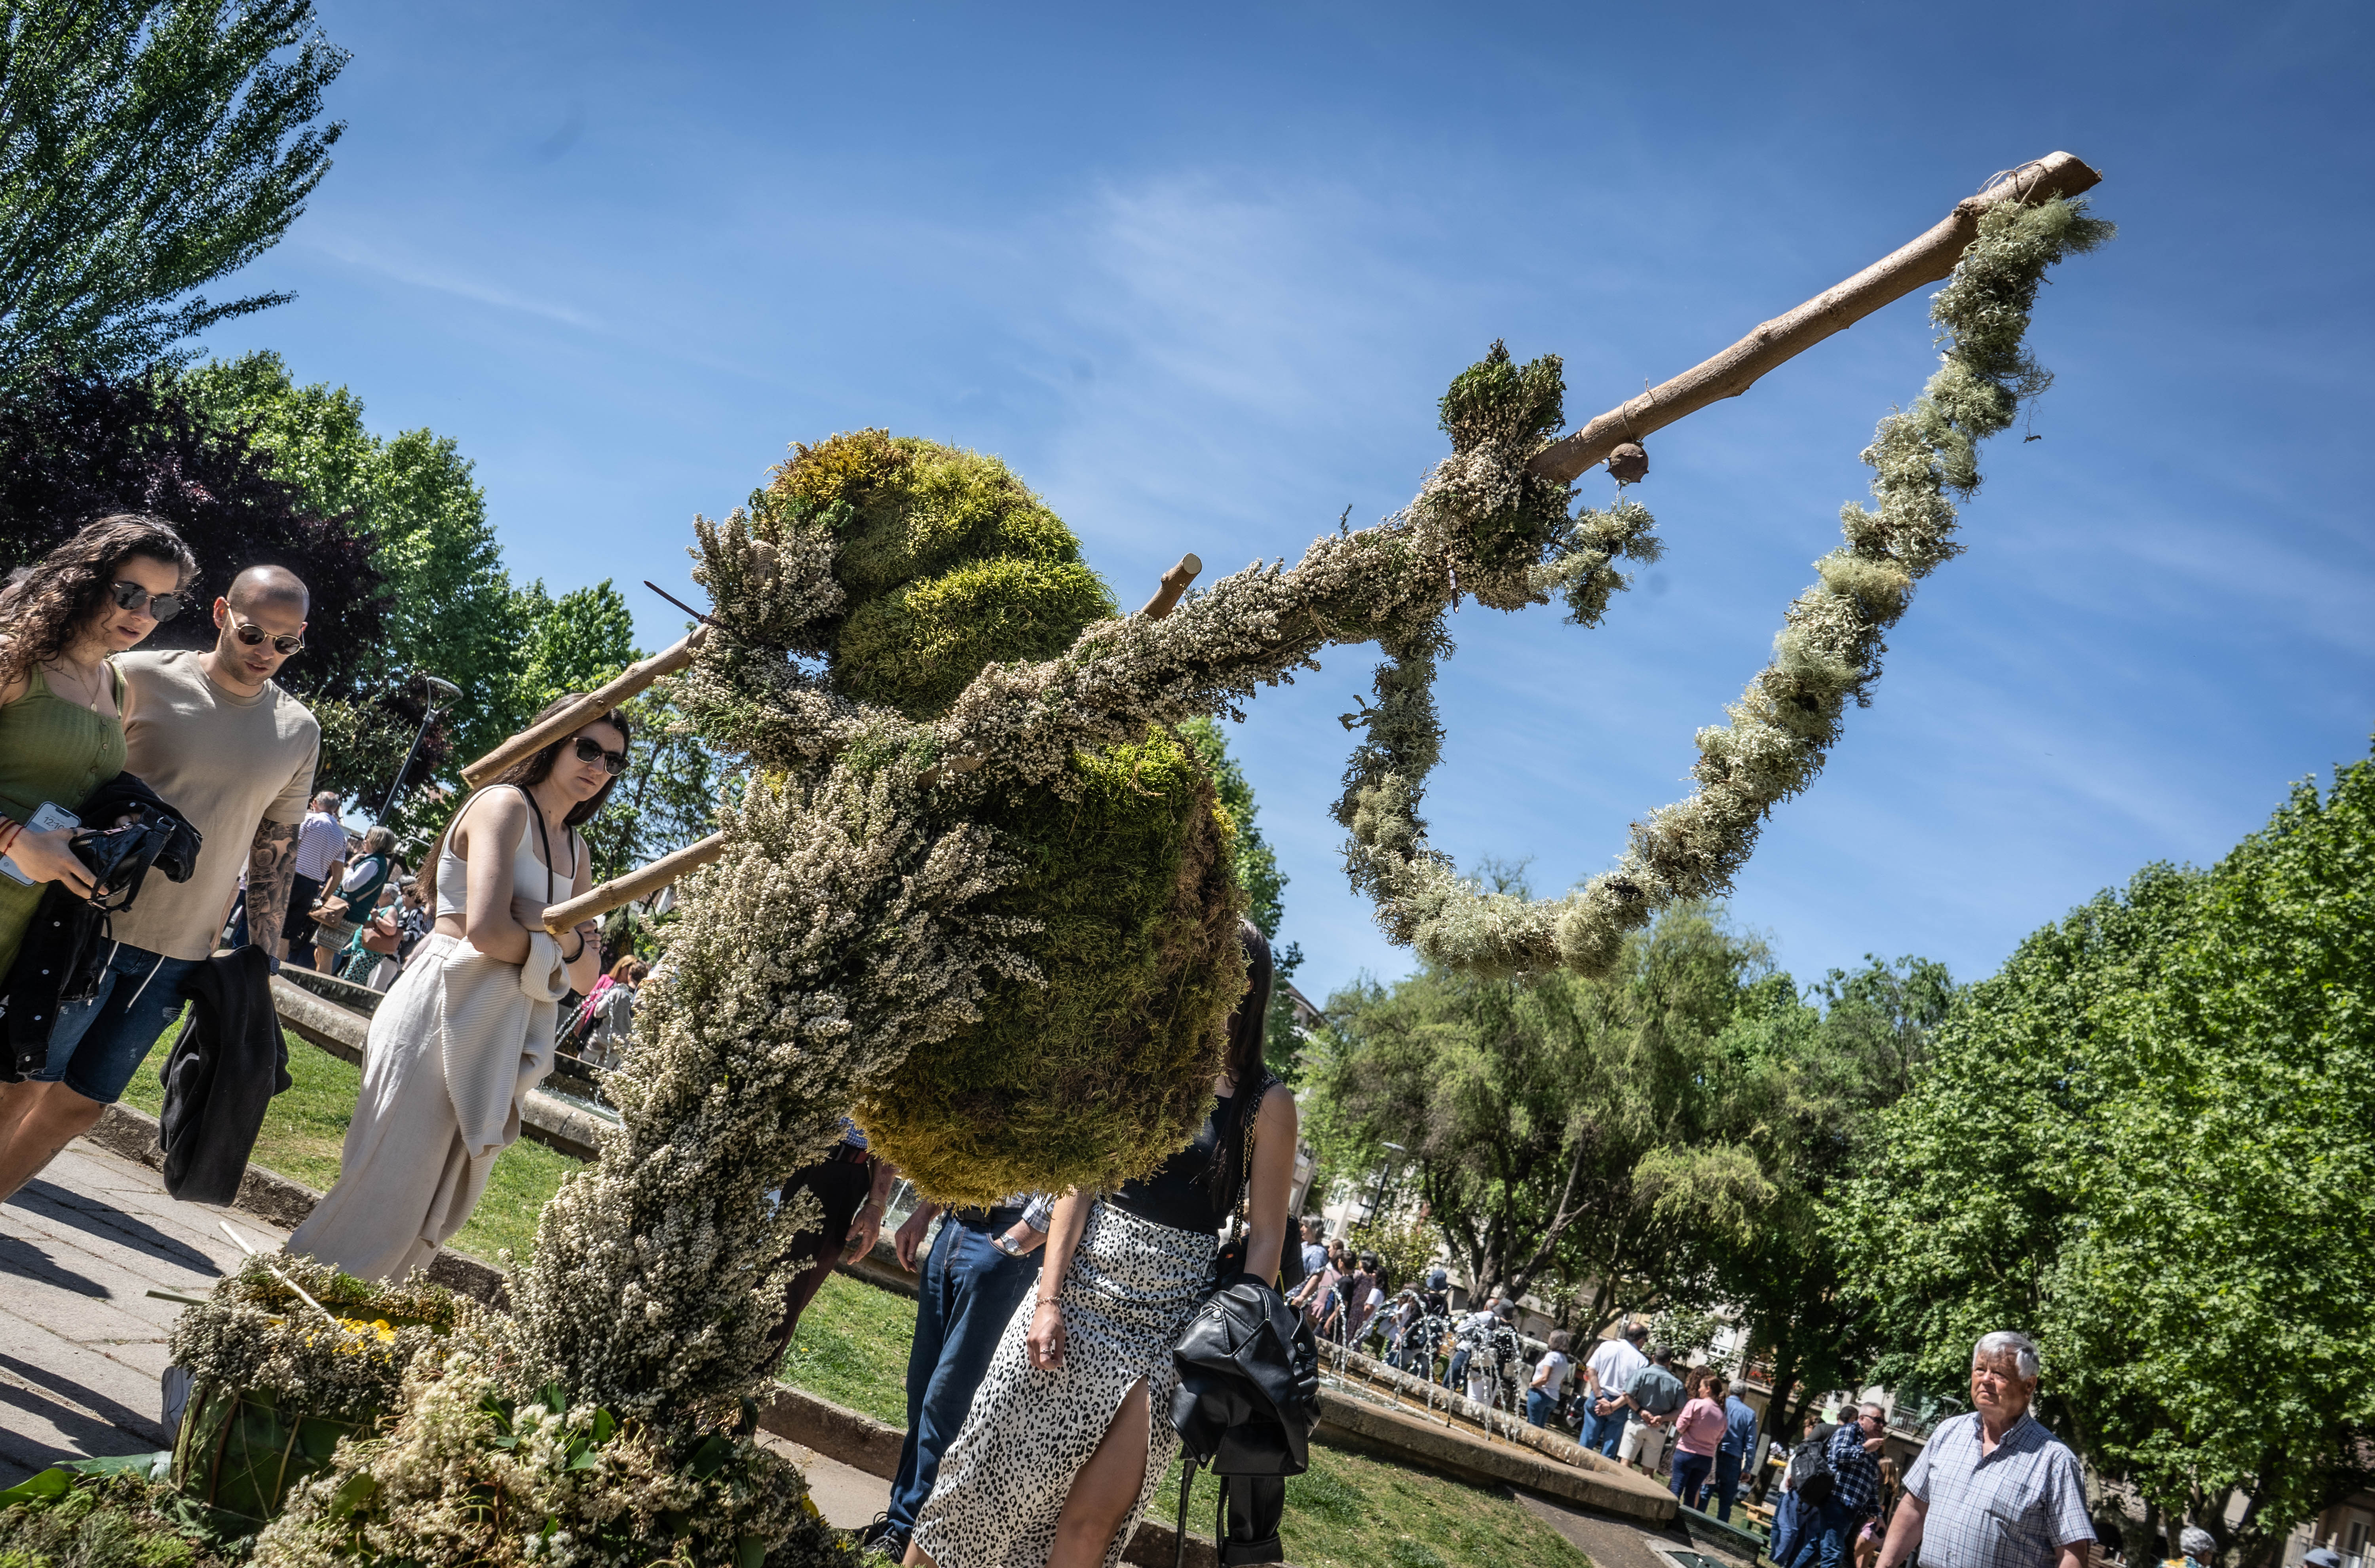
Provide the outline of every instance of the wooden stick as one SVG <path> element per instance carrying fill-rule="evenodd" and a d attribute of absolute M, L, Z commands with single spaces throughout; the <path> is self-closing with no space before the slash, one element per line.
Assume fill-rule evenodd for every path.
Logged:
<path fill-rule="evenodd" d="M 721 857 L 729 841 L 725 833 L 715 833 L 626 875 L 598 884 L 586 893 L 549 907 L 543 917 L 547 931 L 558 937 L 583 921 L 639 900 L 676 881 L 691 871 Z"/>
<path fill-rule="evenodd" d="M 464 783 L 476 789 L 515 762 L 584 725 L 643 691 L 661 678 L 688 666 L 707 634 L 708 628 L 703 625 L 670 648 L 635 666 L 561 712 L 509 739 L 463 770 Z"/>
<path fill-rule="evenodd" d="M 2012 171 L 1978 195 L 1967 198 L 1925 234 L 1781 317 L 1766 322 L 1723 352 L 1596 418 L 1536 455 L 1529 466 L 1535 473 L 1566 483 L 1605 460 L 1619 444 L 1638 439 L 1721 399 L 1742 395 L 1767 371 L 1912 290 L 1947 277 L 1975 236 L 1981 214 L 2006 202 L 2030 203 L 2083 192 L 2099 183 L 2100 174 L 2072 155 L 2059 151 Z"/>
<path fill-rule="evenodd" d="M 1163 574 L 1158 589 L 1139 613 L 1142 618 L 1158 620 L 1168 616 L 1202 569 L 1200 559 L 1192 552 L 1183 556 L 1176 565 Z"/>

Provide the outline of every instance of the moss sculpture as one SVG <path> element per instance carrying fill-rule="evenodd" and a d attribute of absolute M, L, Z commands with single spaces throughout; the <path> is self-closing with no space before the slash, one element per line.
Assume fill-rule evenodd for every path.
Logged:
<path fill-rule="evenodd" d="M 409 1382 L 393 1432 L 380 1445 L 349 1444 L 258 1546 L 266 1564 L 389 1558 L 458 1562 L 456 1536 L 408 1538 L 399 1509 L 366 1541 L 337 1515 L 338 1501 L 384 1486 L 423 1519 L 460 1517 L 440 1487 L 530 1462 L 457 1459 L 498 1442 L 493 1407 L 551 1390 L 525 1500 L 567 1485 L 563 1437 L 597 1411 L 648 1445 L 652 1498 L 673 1485 L 661 1471 L 731 1439 L 767 1385 L 787 1244 L 813 1207 L 769 1201 L 781 1177 L 821 1154 L 854 1109 L 896 1159 L 951 1197 L 1111 1181 L 1183 1141 L 1235 984 L 1228 842 L 1201 771 L 1166 726 L 1228 712 L 1336 644 L 1377 643 L 1385 654 L 1338 808 L 1352 880 L 1375 900 L 1383 928 L 1433 961 L 1471 972 L 1596 971 L 1662 905 L 1723 890 L 1773 807 L 1813 783 L 1850 701 L 1865 701 L 1917 581 L 1956 552 L 1954 497 L 1977 488 L 1975 451 L 2045 379 L 2020 345 L 2044 270 L 2109 234 L 2074 201 L 1992 208 L 1933 305 L 1944 361 L 1915 405 L 1886 419 L 1868 451 L 1877 507 L 1847 509 L 1845 547 L 1824 558 L 1727 724 L 1701 731 L 1694 794 L 1641 819 L 1616 867 L 1561 898 L 1535 902 L 1489 892 L 1429 847 L 1418 808 L 1441 740 L 1429 690 L 1460 599 L 1508 611 L 1561 598 L 1577 624 L 1595 625 L 1624 582 L 1618 563 L 1655 557 L 1651 519 L 1636 504 L 1575 513 L 1571 490 L 1528 467 L 1562 419 L 1559 361 L 1516 364 L 1501 348 L 1456 380 L 1441 408 L 1452 447 L 1407 509 L 1376 526 L 1321 536 L 1294 567 L 1258 563 L 1190 595 L 1169 618 L 1117 617 L 1060 525 L 993 460 L 866 431 L 801 449 L 744 513 L 694 525 L 714 629 L 678 693 L 703 734 L 753 762 L 722 857 L 688 881 L 665 961 L 641 995 L 634 1046 L 608 1083 L 624 1126 L 545 1208 L 499 1358 Z M 762 1488 L 718 1493 L 679 1562 L 822 1562 L 821 1541 Z M 561 1564 L 621 1560 L 562 1531 L 526 1552 Z"/>

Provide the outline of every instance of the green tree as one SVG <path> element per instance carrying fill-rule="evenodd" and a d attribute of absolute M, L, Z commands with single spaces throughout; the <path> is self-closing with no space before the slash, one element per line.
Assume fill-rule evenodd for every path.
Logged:
<path fill-rule="evenodd" d="M 1811 1402 L 1828 1390 L 1860 1385 L 1876 1352 L 1861 1300 L 1840 1286 L 1849 1276 L 1887 1267 L 1887 1260 L 1844 1252 L 1822 1223 L 1828 1200 L 1867 1157 L 1871 1119 L 1904 1095 L 1956 991 L 1944 966 L 1914 957 L 1889 965 L 1870 956 L 1854 973 L 1835 970 L 1802 997 L 1785 973 L 1767 974 L 1744 987 L 1733 1018 L 1716 1044 L 1709 1080 L 1727 1100 L 1734 1134 L 1755 1162 L 1764 1183 L 1754 1204 L 1704 1204 L 1685 1181 L 1663 1199 L 1702 1220 L 1700 1234 L 1717 1291 L 1742 1316 L 1750 1358 L 1767 1363 L 1775 1430 L 1794 1430 Z"/>
<path fill-rule="evenodd" d="M 365 428 L 363 402 L 346 387 L 296 383 L 279 355 L 261 351 L 195 367 L 179 377 L 179 388 L 211 421 L 272 456 L 274 477 L 297 488 L 321 515 L 341 519 L 372 544 L 372 560 L 394 595 L 373 683 L 412 700 L 358 717 L 353 786 L 384 785 L 419 719 L 419 690 L 403 684 L 415 672 L 437 675 L 464 693 L 447 716 L 431 758 L 474 759 L 516 732 L 535 622 L 551 605 L 540 587 L 526 595 L 511 584 L 470 463 L 451 440 L 421 428 L 382 439 Z"/>
<path fill-rule="evenodd" d="M 324 91 L 349 58 L 318 32 L 311 0 L 14 0 L 0 21 L 0 383 L 15 384 L 44 362 L 80 371 L 119 375 L 168 355 L 171 346 L 219 322 L 286 301 L 288 294 L 259 294 L 216 304 L 190 292 L 248 264 L 284 234 L 325 171 L 341 124 L 314 127 Z"/>
<path fill-rule="evenodd" d="M 1390 1142 L 1404 1146 L 1434 1221 L 1481 1291 L 1499 1283 L 1517 1295 L 1545 1277 L 1590 1289 L 1584 1314 L 1593 1326 L 1620 1311 L 1658 1304 L 1708 1304 L 1711 1283 L 1699 1234 L 1709 1208 L 1754 1201 L 1761 1180 L 1752 1161 L 1733 1150 L 1718 1125 L 1726 1108 L 1709 1080 L 1713 1043 L 1734 1012 L 1742 981 L 1765 966 L 1759 947 L 1723 929 L 1706 908 L 1674 910 L 1629 940 L 1623 961 L 1603 980 L 1558 975 L 1530 983 L 1457 976 L 1431 967 L 1388 988 L 1369 982 L 1332 997 L 1312 1074 L 1312 1128 L 1332 1170 L 1373 1166 Z"/>
<path fill-rule="evenodd" d="M 2375 1073 L 2375 761 L 2342 768 L 2329 795 L 2302 784 L 2268 824 L 2206 873 L 2155 866 L 2038 933 L 1953 1007 L 1913 1094 L 1880 1118 L 1876 1158 L 1842 1193 L 1830 1221 L 1844 1252 L 1886 1262 L 1855 1279 L 1890 1350 L 1879 1371 L 1938 1386 L 1958 1384 L 1979 1333 L 2017 1326 L 2043 1345 L 2047 1417 L 2100 1476 L 2133 1484 L 2156 1516 L 2183 1514 L 2221 1538 L 2245 1568 L 2274 1562 L 2291 1526 L 2358 1484 L 2375 1407 L 2375 1139 L 2366 1086 Z M 2150 1517 L 2129 1547 L 2149 1550 Z"/>

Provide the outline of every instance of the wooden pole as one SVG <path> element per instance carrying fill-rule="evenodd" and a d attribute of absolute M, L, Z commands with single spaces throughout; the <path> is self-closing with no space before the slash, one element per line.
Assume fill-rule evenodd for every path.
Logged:
<path fill-rule="evenodd" d="M 695 628 L 685 639 L 661 653 L 632 666 L 604 686 L 559 713 L 516 735 L 463 770 L 464 782 L 475 790 L 518 760 L 569 734 L 643 691 L 659 678 L 689 666 L 708 632 L 706 626 Z"/>
<path fill-rule="evenodd" d="M 1944 219 L 1911 242 L 1784 315 L 1766 322 L 1723 352 L 1596 418 L 1536 455 L 1529 467 L 1558 482 L 1568 482 L 1606 459 L 1618 445 L 1638 439 L 1723 398 L 1740 395 L 1767 371 L 1914 289 L 1946 277 L 1975 236 L 1981 214 L 2006 202 L 2028 203 L 2082 193 L 2098 183 L 2100 175 L 2073 155 L 2059 151 L 2012 171 L 1979 195 L 1964 200 Z"/>
<path fill-rule="evenodd" d="M 1168 616 L 1202 569 L 1200 559 L 1192 552 L 1183 556 L 1177 564 L 1163 574 L 1158 589 L 1139 613 L 1142 618 L 1158 620 Z"/>
<path fill-rule="evenodd" d="M 580 896 L 549 907 L 543 918 L 547 930 L 558 937 L 580 923 L 649 895 L 722 856 L 728 843 L 727 834 L 717 832 L 621 877 L 604 881 Z"/>

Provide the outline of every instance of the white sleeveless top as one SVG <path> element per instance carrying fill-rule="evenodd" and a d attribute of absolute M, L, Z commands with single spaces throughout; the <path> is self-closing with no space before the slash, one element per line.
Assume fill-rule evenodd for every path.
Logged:
<path fill-rule="evenodd" d="M 514 894 L 534 897 L 543 892 L 549 904 L 568 899 L 574 882 L 579 841 L 574 829 L 565 829 L 561 836 L 570 843 L 572 867 L 565 875 L 554 869 L 549 884 L 547 869 L 528 846 L 536 825 L 533 818 L 538 808 L 531 797 L 526 800 L 532 819 L 522 822 L 519 839 L 513 851 L 513 876 Z M 468 862 L 454 849 L 454 833 L 450 828 L 441 843 L 436 881 L 436 917 L 465 917 Z M 464 806 L 465 813 L 479 796 L 475 796 Z"/>

